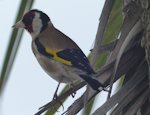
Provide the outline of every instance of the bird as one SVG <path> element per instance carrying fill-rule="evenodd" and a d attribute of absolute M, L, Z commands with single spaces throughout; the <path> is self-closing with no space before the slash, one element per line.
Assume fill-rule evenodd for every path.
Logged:
<path fill-rule="evenodd" d="M 55 28 L 47 14 L 37 9 L 33 9 L 24 14 L 24 15 L 21 20 L 14 25 L 13 28 L 23 28 L 28 31 L 32 38 L 32 42 L 31 45 L 33 53 L 37 60 L 40 65 L 47 74 L 55 80 L 58 81 L 58 85 L 56 91 L 55 91 L 53 99 L 57 98 L 57 91 L 59 87 L 60 83 L 72 84 L 76 81 L 79 80 L 86 81 L 92 88 L 93 89 L 99 92 L 101 90 L 105 90 L 104 86 L 95 78 L 92 76 L 97 73 L 92 69 L 92 68 L 89 61 L 83 52 L 80 48 L 74 41 L 57 29 Z"/>

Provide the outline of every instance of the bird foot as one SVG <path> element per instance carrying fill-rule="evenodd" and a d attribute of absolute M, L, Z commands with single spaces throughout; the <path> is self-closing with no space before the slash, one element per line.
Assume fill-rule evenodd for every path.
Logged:
<path fill-rule="evenodd" d="M 55 92 L 53 99 L 53 100 L 56 99 L 56 100 L 63 108 L 64 111 L 64 107 L 62 102 L 59 98 Z M 53 108 L 56 112 L 59 112 L 54 105 Z"/>
<path fill-rule="evenodd" d="M 75 86 L 72 82 L 70 85 L 70 89 L 73 89 Z M 74 98 L 76 94 L 76 92 L 75 92 L 71 94 L 72 98 Z"/>

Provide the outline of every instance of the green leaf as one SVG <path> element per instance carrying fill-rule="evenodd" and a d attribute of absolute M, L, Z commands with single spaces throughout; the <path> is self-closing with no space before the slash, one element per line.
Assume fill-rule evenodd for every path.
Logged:
<path fill-rule="evenodd" d="M 106 44 L 114 40 L 116 37 L 118 33 L 120 28 L 123 21 L 122 9 L 121 11 L 122 7 L 122 1 L 118 0 L 116 0 L 116 1 L 112 10 L 108 24 L 106 29 L 102 43 L 102 45 Z"/>
<path fill-rule="evenodd" d="M 0 96 L 2 92 L 2 91 L 5 87 L 6 84 L 9 77 L 10 72 L 15 58 L 16 54 L 17 53 L 21 38 L 22 38 L 23 30 L 15 29 L 13 29 L 10 39 L 10 40 L 7 50 L 5 58 L 1 72 L 0 79 Z M 23 13 L 24 15 L 25 10 L 27 10 L 31 9 L 32 3 L 33 5 L 34 0 L 22 0 L 21 5 L 20 3 L 20 7 L 18 11 L 18 15 L 17 15 L 15 23 L 16 22 L 18 21 L 21 20 Z"/>

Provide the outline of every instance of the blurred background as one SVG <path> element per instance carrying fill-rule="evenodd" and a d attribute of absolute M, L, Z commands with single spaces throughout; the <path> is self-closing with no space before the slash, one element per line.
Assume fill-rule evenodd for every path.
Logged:
<path fill-rule="evenodd" d="M 1 69 L 0 78 L 0 115 L 32 115 L 38 112 L 38 108 L 44 105 L 52 100 L 55 91 L 58 83 L 46 74 L 42 69 L 35 58 L 32 52 L 31 47 L 31 37 L 27 31 L 20 30 L 11 28 L 17 21 L 21 20 L 23 14 L 31 9 L 38 9 L 46 13 L 50 18 L 55 27 L 61 31 L 75 41 L 87 56 L 90 54 L 90 50 L 93 47 L 98 25 L 101 12 L 104 4 L 104 0 L 96 0 L 92 1 L 82 0 L 83 1 L 77 0 L 72 1 L 68 0 L 59 1 L 57 0 L 21 0 L 0 0 L 0 23 L 1 27 L 0 30 L 1 34 L 0 38 L 1 42 L 0 49 L 1 56 L 0 57 L 0 71 Z M 75 98 L 69 97 L 64 103 L 65 110 L 63 111 L 61 106 L 55 115 L 59 115 L 65 111 L 74 101 L 84 93 L 86 87 L 85 87 L 77 91 Z M 94 102 L 92 106 L 89 114 L 96 110 L 99 106 L 105 102 L 107 93 L 103 92 L 96 97 L 98 103 Z M 100 60 L 103 63 L 98 67 L 94 69 L 97 69 L 99 68 L 105 63 L 108 52 L 102 56 Z M 62 91 L 66 85 L 61 83 L 58 93 Z M 112 39 L 116 37 L 117 32 L 111 32 Z M 106 39 L 105 43 L 111 40 Z M 79 112 L 78 115 L 82 115 L 82 112 Z"/>

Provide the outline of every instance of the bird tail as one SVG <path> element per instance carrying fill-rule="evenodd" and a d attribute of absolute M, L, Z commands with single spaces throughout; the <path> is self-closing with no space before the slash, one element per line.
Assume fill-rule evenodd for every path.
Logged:
<path fill-rule="evenodd" d="M 104 86 L 97 80 L 88 75 L 86 75 L 80 74 L 79 76 L 83 79 L 95 90 L 99 92 L 101 90 L 105 90 Z"/>

